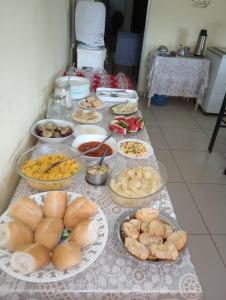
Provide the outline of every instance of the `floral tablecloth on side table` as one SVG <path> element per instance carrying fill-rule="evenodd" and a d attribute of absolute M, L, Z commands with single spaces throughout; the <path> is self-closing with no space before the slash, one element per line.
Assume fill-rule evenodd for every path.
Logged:
<path fill-rule="evenodd" d="M 0 299 L 9 300 L 20 300 L 24 299 L 35 300 L 44 299 L 42 300 L 62 299 L 67 300 L 100 299 L 113 300 L 126 299 L 130 300 L 161 299 L 184 299 L 195 300 L 202 299 L 202 290 L 194 267 L 191 262 L 188 249 L 185 250 L 178 261 L 169 263 L 166 262 L 140 263 L 130 259 L 121 249 L 118 244 L 114 234 L 115 221 L 126 209 L 116 205 L 111 201 L 111 197 L 107 186 L 95 187 L 88 184 L 84 179 L 84 172 L 81 172 L 68 190 L 86 195 L 99 204 L 107 217 L 109 229 L 109 235 L 106 247 L 96 261 L 86 270 L 75 276 L 65 280 L 53 283 L 31 283 L 18 280 L 0 270 Z M 169 214 L 175 219 L 175 216 L 170 198 L 165 188 L 156 199 L 156 204 L 160 209 Z M 23 195 L 30 195 L 38 192 L 33 190 L 22 180 L 21 180 L 16 190 L 11 203 L 15 201 Z M 108 107 L 101 111 L 104 116 L 103 121 L 97 124 L 108 129 L 108 123 L 113 118 Z M 149 142 L 149 140 L 146 129 L 134 135 L 134 137 Z M 115 163 L 119 163 L 122 158 L 118 155 L 115 159 Z M 123 138 L 117 136 L 116 139 L 119 140 Z"/>
<path fill-rule="evenodd" d="M 201 103 L 204 95 L 208 86 L 210 62 L 209 60 L 204 58 L 186 57 L 172 57 L 156 56 L 154 55 L 149 58 L 148 68 L 147 87 L 148 105 L 150 105 L 151 98 L 154 94 L 170 96 L 179 96 L 189 98 L 197 98 L 197 105 Z"/>

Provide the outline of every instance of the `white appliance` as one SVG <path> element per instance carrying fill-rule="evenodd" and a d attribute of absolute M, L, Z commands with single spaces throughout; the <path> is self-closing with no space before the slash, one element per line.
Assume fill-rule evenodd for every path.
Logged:
<path fill-rule="evenodd" d="M 99 2 L 82 1 L 78 1 L 76 6 L 75 13 L 75 33 L 76 39 L 79 43 L 77 47 L 77 68 L 80 69 L 84 67 L 89 67 L 95 69 L 103 69 L 106 56 L 106 49 L 104 46 L 105 19 L 106 17 L 106 9 L 103 3 Z"/>
<path fill-rule="evenodd" d="M 210 76 L 208 89 L 205 97 L 203 102 L 201 106 L 204 112 L 209 113 L 219 113 L 226 91 L 226 48 L 215 47 L 211 47 L 207 49 L 206 56 L 210 61 Z"/>

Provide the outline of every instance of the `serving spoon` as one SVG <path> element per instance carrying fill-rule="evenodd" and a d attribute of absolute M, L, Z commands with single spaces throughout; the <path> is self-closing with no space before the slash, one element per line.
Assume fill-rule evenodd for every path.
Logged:
<path fill-rule="evenodd" d="M 82 155 L 85 155 L 91 152 L 98 150 L 112 135 L 112 133 L 110 133 L 99 145 L 93 148 L 83 152 L 81 152 L 69 158 L 64 159 L 56 162 L 50 165 L 43 173 L 47 173 L 49 171 L 53 168 L 55 167 L 63 162 L 76 158 Z"/>

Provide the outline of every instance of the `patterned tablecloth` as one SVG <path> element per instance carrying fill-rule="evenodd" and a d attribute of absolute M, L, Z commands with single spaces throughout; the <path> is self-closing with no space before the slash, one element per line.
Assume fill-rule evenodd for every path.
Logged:
<path fill-rule="evenodd" d="M 194 267 L 191 262 L 188 249 L 185 250 L 178 261 L 170 263 L 164 262 L 142 263 L 136 262 L 124 254 L 118 244 L 114 234 L 115 220 L 126 210 L 112 203 L 110 194 L 107 186 L 95 187 L 88 184 L 84 179 L 84 173 L 80 173 L 73 184 L 68 190 L 86 195 L 99 204 L 107 217 L 109 229 L 109 235 L 106 247 L 98 258 L 91 266 L 81 273 L 73 277 L 59 282 L 51 283 L 31 283 L 22 281 L 11 277 L 2 271 L 0 271 L 0 299 L 9 300 L 14 300 L 25 299 L 34 300 L 63 299 L 67 300 L 86 299 L 125 299 L 159 299 L 202 299 L 202 290 Z M 175 216 L 170 198 L 165 188 L 156 199 L 155 205 L 175 218 Z M 22 180 L 21 180 L 16 190 L 11 203 L 15 201 L 23 195 L 30 195 L 38 192 L 33 190 Z M 109 108 L 105 108 L 102 112 L 104 116 L 103 121 L 98 124 L 96 124 L 108 128 L 108 121 L 114 117 L 109 112 Z M 138 133 L 133 137 L 147 141 L 149 140 L 146 130 Z M 118 155 L 113 163 L 119 163 L 122 158 Z M 123 137 L 116 137 L 117 141 Z"/>
<path fill-rule="evenodd" d="M 204 58 L 186 57 L 166 57 L 162 56 L 150 55 L 148 62 L 147 92 L 148 98 L 148 105 L 150 105 L 151 98 L 154 94 L 172 96 L 179 96 L 189 98 L 197 98 L 197 105 L 201 103 L 206 90 L 208 85 L 210 62 L 209 60 Z"/>

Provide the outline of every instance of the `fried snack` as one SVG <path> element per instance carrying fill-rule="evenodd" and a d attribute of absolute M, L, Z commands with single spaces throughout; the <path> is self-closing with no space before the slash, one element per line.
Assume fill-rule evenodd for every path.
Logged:
<path fill-rule="evenodd" d="M 141 222 L 139 220 L 135 219 L 131 219 L 130 221 L 129 219 L 129 223 L 130 223 L 136 226 L 139 231 L 141 230 Z"/>
<path fill-rule="evenodd" d="M 150 254 L 153 256 L 159 258 L 157 259 L 170 260 L 175 260 L 178 256 L 179 255 L 176 248 L 173 243 L 167 243 L 163 244 L 155 243 L 150 246 Z"/>
<path fill-rule="evenodd" d="M 151 208 L 142 208 L 138 210 L 135 215 L 136 219 L 141 221 L 142 222 L 151 223 L 153 220 L 158 218 L 159 216 L 159 211 L 157 209 Z"/>
<path fill-rule="evenodd" d="M 185 231 L 176 231 L 178 232 L 173 232 L 172 234 L 168 236 L 167 241 L 172 242 L 175 246 L 178 251 L 184 248 L 185 245 L 187 241 L 187 232 Z"/>
<path fill-rule="evenodd" d="M 130 222 L 124 222 L 122 225 L 122 232 L 128 237 L 130 237 L 134 239 L 138 239 L 140 231 L 139 233 L 139 231 L 137 227 L 137 226 Z"/>
<path fill-rule="evenodd" d="M 167 224 L 165 224 L 165 235 L 164 233 L 163 239 L 167 239 L 169 235 L 171 235 L 173 232 L 173 230 L 171 226 Z"/>
<path fill-rule="evenodd" d="M 164 223 L 160 222 L 162 221 L 157 220 L 153 220 L 149 225 L 149 234 L 152 236 L 164 236 L 165 234 L 165 228 Z"/>
<path fill-rule="evenodd" d="M 139 242 L 148 248 L 152 245 L 150 244 L 157 243 L 163 243 L 163 238 L 160 236 L 151 236 L 147 233 L 142 233 L 139 237 Z"/>
<path fill-rule="evenodd" d="M 141 225 L 141 232 L 146 233 L 150 232 L 149 231 L 149 224 L 145 222 L 142 222 Z"/>
<path fill-rule="evenodd" d="M 128 237 L 125 240 L 125 246 L 130 253 L 142 260 L 144 260 L 148 258 L 149 254 L 149 250 L 143 245 L 136 240 L 132 238 Z"/>

